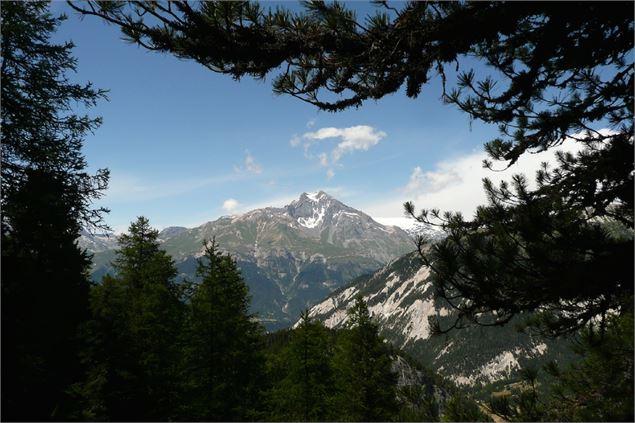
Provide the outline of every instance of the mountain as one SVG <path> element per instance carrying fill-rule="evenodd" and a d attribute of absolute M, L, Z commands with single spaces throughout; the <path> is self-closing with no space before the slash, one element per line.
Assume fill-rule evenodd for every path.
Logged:
<path fill-rule="evenodd" d="M 520 367 L 532 362 L 543 363 L 550 359 L 563 360 L 567 358 L 567 343 L 562 340 L 549 341 L 516 331 L 514 323 L 501 327 L 470 327 L 452 331 L 446 335 L 431 336 L 428 317 L 437 316 L 446 327 L 456 314 L 453 310 L 435 301 L 433 284 L 428 280 L 430 269 L 423 265 L 417 252 L 396 259 L 371 275 L 363 276 L 353 281 L 310 309 L 310 316 L 321 320 L 328 328 L 342 328 L 346 321 L 346 311 L 352 304 L 357 295 L 363 295 L 371 313 L 378 322 L 384 336 L 395 345 L 407 352 L 426 366 L 457 384 L 477 388 L 515 378 Z"/>
<path fill-rule="evenodd" d="M 173 226 L 165 228 L 159 232 L 159 239 L 161 240 L 165 240 L 174 236 L 178 235 L 187 231 L 187 227 Z"/>
<path fill-rule="evenodd" d="M 173 227 L 161 231 L 162 246 L 175 260 L 181 278 L 195 279 L 196 261 L 203 251 L 202 241 L 214 237 L 221 248 L 235 257 L 252 294 L 252 311 L 257 313 L 269 330 L 288 326 L 296 320 L 302 310 L 314 304 L 356 277 L 375 271 L 390 261 L 414 249 L 413 239 L 398 227 L 381 225 L 366 214 L 342 203 L 324 192 L 304 193 L 298 199 L 283 207 L 257 209 L 238 216 L 225 216 L 192 229 Z M 93 278 L 98 279 L 107 272 L 114 253 L 112 249 L 95 251 L 93 262 Z"/>
<path fill-rule="evenodd" d="M 82 230 L 81 234 L 77 241 L 80 248 L 82 248 L 94 253 L 105 251 L 113 249 L 117 247 L 117 239 L 116 235 L 112 234 L 105 233 L 99 234 L 94 234 L 89 232 L 85 230 Z"/>
<path fill-rule="evenodd" d="M 100 281 L 103 276 L 108 272 L 113 273 L 111 263 L 115 256 L 115 251 L 118 247 L 118 236 L 112 233 L 93 233 L 83 230 L 80 236 L 77 240 L 79 247 L 84 249 L 93 254 L 92 260 L 93 264 L 91 274 L 91 278 L 96 282 Z M 163 229 L 159 234 L 158 240 L 162 243 L 172 236 L 177 235 L 187 230 L 187 228 L 174 226 Z M 182 273 L 181 277 L 187 276 Z"/>

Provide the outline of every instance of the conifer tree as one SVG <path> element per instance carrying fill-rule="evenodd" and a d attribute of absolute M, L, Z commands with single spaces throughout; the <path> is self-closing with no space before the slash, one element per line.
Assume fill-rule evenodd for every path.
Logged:
<path fill-rule="evenodd" d="M 76 114 L 73 109 L 78 102 L 88 108 L 105 95 L 103 91 L 69 81 L 66 74 L 76 70 L 76 60 L 71 56 L 72 43 L 54 44 L 49 40 L 64 17 L 53 17 L 48 11 L 48 2 L 5 2 L 1 5 L 1 109 L 2 127 L 0 133 L 2 147 L 1 172 L 2 327 L 2 420 L 42 420 L 66 417 L 72 403 L 65 393 L 70 384 L 80 380 L 78 327 L 88 316 L 89 256 L 74 243 L 83 226 L 99 225 L 102 209 L 93 210 L 91 203 L 106 186 L 108 175 L 104 170 L 93 176 L 88 174 L 81 148 L 85 136 L 99 125 L 100 119 Z"/>
<path fill-rule="evenodd" d="M 530 366 L 521 369 L 520 374 L 520 382 L 519 387 L 504 395 L 492 397 L 489 402 L 489 407 L 495 415 L 497 415 L 508 421 L 545 421 L 547 410 L 539 397 L 538 388 L 538 369 Z"/>
<path fill-rule="evenodd" d="M 78 365 L 79 344 L 77 335 L 79 324 L 88 318 L 88 299 L 89 285 L 87 272 L 90 262 L 89 256 L 79 249 L 75 242 L 79 226 L 73 215 L 73 204 L 64 201 L 65 183 L 47 171 L 27 171 L 26 181 L 20 190 L 9 196 L 3 211 L 4 217 L 10 219 L 11 229 L 4 234 L 2 240 L 2 415 L 5 420 L 24 419 L 44 420 L 53 417 L 63 417 L 69 404 L 64 391 L 81 377 L 81 369 Z"/>
<path fill-rule="evenodd" d="M 492 421 L 481 410 L 478 405 L 473 399 L 469 398 L 462 392 L 456 392 L 447 400 L 441 421 L 448 422 L 467 422 Z"/>
<path fill-rule="evenodd" d="M 189 305 L 182 339 L 183 351 L 181 367 L 184 401 L 180 411 L 182 419 L 209 421 L 242 421 L 251 419 L 259 405 L 260 387 L 263 375 L 262 328 L 249 313 L 249 292 L 235 262 L 231 257 L 220 252 L 216 240 L 204 243 L 204 256 L 199 260 L 198 271 L 201 281 L 194 289 Z"/>
<path fill-rule="evenodd" d="M 634 414 L 633 403 L 633 314 L 620 315 L 609 316 L 603 335 L 596 327 L 591 326 L 584 329 L 574 343 L 576 359 L 564 365 L 552 361 L 543 366 L 547 373 L 556 379 L 549 385 L 545 386 L 546 375 L 535 368 L 529 367 L 522 369 L 520 389 L 514 389 L 507 395 L 490 398 L 490 410 L 507 421 L 633 421 Z"/>
<path fill-rule="evenodd" d="M 398 421 L 406 422 L 429 421 L 439 421 L 439 406 L 433 392 L 427 392 L 426 385 L 407 385 L 399 387 L 398 391 L 399 405 L 399 410 Z"/>
<path fill-rule="evenodd" d="M 326 329 L 320 321 L 311 320 L 307 310 L 302 313 L 299 325 L 292 333 L 290 342 L 283 354 L 280 354 L 278 364 L 282 369 L 284 377 L 276 383 L 269 395 L 271 412 L 270 419 L 278 421 L 324 421 L 340 418 L 332 413 L 332 393 L 334 389 L 334 384 L 332 364 L 332 346 Z"/>
<path fill-rule="evenodd" d="M 49 39 L 66 16 L 53 17 L 48 11 L 48 2 L 42 1 L 25 2 L 9 1 L 3 3 L 1 14 L 2 21 L 1 66 L 2 131 L 0 135 L 2 144 L 1 189 L 2 206 L 7 205 L 7 198 L 20 189 L 26 181 L 28 172 L 35 169 L 50 172 L 64 184 L 63 198 L 73 204 L 73 217 L 86 226 L 102 224 L 101 218 L 106 208 L 93 209 L 90 201 L 100 197 L 107 184 L 108 170 L 102 169 L 92 176 L 86 172 L 87 164 L 81 150 L 85 136 L 99 127 L 102 118 L 76 114 L 73 108 L 78 104 L 88 108 L 93 107 L 99 99 L 105 99 L 106 91 L 94 88 L 90 82 L 84 85 L 70 82 L 68 74 L 77 71 L 77 61 L 72 55 L 73 43 L 53 44 Z M 2 220 L 5 230 L 10 228 L 9 216 L 4 216 Z"/>
<path fill-rule="evenodd" d="M 83 384 L 76 386 L 75 392 L 83 399 L 85 405 L 80 417 L 86 418 L 126 420 L 168 420 L 176 414 L 178 387 L 176 374 L 179 352 L 176 340 L 179 335 L 182 323 L 183 307 L 181 290 L 174 280 L 176 271 L 173 260 L 159 248 L 158 231 L 151 228 L 146 217 L 140 217 L 129 227 L 129 232 L 118 237 L 120 247 L 114 261 L 115 276 L 106 275 L 100 285 L 95 286 L 91 295 L 92 320 L 86 325 L 85 335 L 89 345 L 84 359 L 89 368 L 87 379 Z"/>
<path fill-rule="evenodd" d="M 391 352 L 379 333 L 377 325 L 372 321 L 366 304 L 361 296 L 357 296 L 354 304 L 348 311 L 347 331 L 343 335 L 334 360 L 334 364 L 336 372 L 336 397 L 334 401 L 337 418 L 346 421 L 388 421 L 394 419 L 398 411 L 396 396 L 397 375 L 392 371 Z"/>
<path fill-rule="evenodd" d="M 555 385 L 544 402 L 548 403 L 546 421 L 634 421 L 634 352 L 633 347 L 634 335 L 632 314 L 610 316 L 606 324 L 606 333 L 602 336 L 597 328 L 586 328 L 574 350 L 579 358 L 569 366 L 562 368 L 551 363 L 546 369 L 557 378 Z"/>

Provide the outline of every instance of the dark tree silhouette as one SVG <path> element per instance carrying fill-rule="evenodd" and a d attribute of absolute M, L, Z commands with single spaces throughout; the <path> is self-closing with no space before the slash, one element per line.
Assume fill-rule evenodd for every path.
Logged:
<path fill-rule="evenodd" d="M 182 336 L 181 374 L 183 381 L 183 394 L 185 398 L 181 410 L 183 420 L 220 421 L 242 421 L 253 419 L 259 404 L 260 388 L 264 374 L 262 348 L 262 327 L 248 312 L 250 298 L 248 289 L 233 258 L 220 252 L 217 242 L 213 240 L 204 243 L 204 254 L 199 261 L 197 272 L 201 279 L 200 284 L 196 285 L 188 305 L 188 312 Z"/>
<path fill-rule="evenodd" d="M 389 421 L 398 413 L 398 407 L 396 395 L 397 375 L 392 369 L 392 360 L 390 347 L 379 334 L 379 328 L 372 320 L 366 304 L 360 295 L 348 312 L 347 330 L 343 335 L 342 340 L 334 357 L 334 365 L 336 377 L 336 383 L 334 405 L 338 418 L 344 421 Z"/>
<path fill-rule="evenodd" d="M 336 389 L 332 366 L 333 346 L 327 330 L 321 322 L 311 319 L 307 310 L 302 313 L 298 327 L 291 333 L 290 340 L 283 352 L 275 357 L 275 370 L 279 370 L 282 375 L 268 394 L 269 410 L 269 419 L 276 421 L 318 421 L 337 420 L 341 418 L 333 409 L 332 398 L 333 393 Z"/>
<path fill-rule="evenodd" d="M 130 227 L 128 233 L 119 236 L 119 248 L 114 262 L 115 276 L 106 275 L 100 284 L 94 287 L 91 293 L 90 307 L 92 316 L 83 329 L 86 347 L 82 358 L 88 369 L 85 381 L 74 386 L 73 391 L 82 404 L 76 417 L 85 420 L 168 420 L 174 417 L 177 409 L 178 379 L 176 375 L 179 356 L 179 346 L 176 341 L 181 330 L 184 308 L 180 286 L 175 283 L 176 270 L 173 261 L 163 250 L 159 249 L 158 231 L 151 228 L 146 217 L 139 217 Z"/>
<path fill-rule="evenodd" d="M 84 137 L 99 125 L 99 119 L 76 115 L 71 108 L 78 102 L 89 108 L 105 94 L 92 86 L 70 83 L 65 75 L 76 68 L 76 61 L 71 55 L 72 43 L 57 45 L 50 43 L 50 36 L 63 18 L 55 18 L 47 12 L 48 4 L 40 2 L 8 2 L 2 2 L 1 129 L 2 155 L 1 169 L 2 241 L 2 419 L 7 420 L 42 420 L 65 417 L 72 404 L 65 392 L 70 384 L 80 379 L 78 327 L 88 316 L 88 302 L 90 257 L 74 243 L 83 225 L 99 224 L 103 209 L 92 209 L 91 203 L 106 186 L 108 175 L 105 169 L 94 176 L 88 175 L 81 148 Z"/>

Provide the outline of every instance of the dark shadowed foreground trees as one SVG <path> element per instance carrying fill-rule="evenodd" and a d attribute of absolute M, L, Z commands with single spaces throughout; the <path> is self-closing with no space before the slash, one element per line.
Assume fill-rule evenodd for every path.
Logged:
<path fill-rule="evenodd" d="M 348 312 L 348 327 L 336 352 L 334 359 L 334 363 L 336 382 L 335 388 L 337 393 L 334 402 L 335 406 L 339 413 L 338 420 L 351 421 L 387 421 L 393 419 L 397 412 L 396 388 L 397 376 L 390 367 L 392 362 L 390 344 L 384 342 L 384 338 L 380 336 L 377 324 L 372 321 L 366 304 L 360 295 Z"/>
<path fill-rule="evenodd" d="M 629 2 L 410 2 L 397 9 L 380 1 L 377 13 L 362 21 L 342 3 L 309 2 L 302 11 L 294 14 L 283 8 L 269 9 L 255 3 L 90 2 L 73 5 L 84 14 L 97 15 L 120 27 L 129 39 L 147 48 L 197 61 L 213 71 L 227 74 L 237 79 L 246 75 L 261 78 L 275 71 L 274 92 L 292 95 L 331 112 L 359 105 L 369 99 L 379 99 L 404 87 L 406 95 L 417 98 L 428 81 L 438 75 L 444 86 L 444 101 L 456 105 L 471 118 L 498 125 L 501 136 L 485 144 L 491 159 L 513 165 L 522 154 L 545 150 L 572 138 L 587 147 L 579 156 L 561 155 L 558 167 L 540 171 L 538 189 L 531 189 L 520 176 L 496 189 L 486 180 L 485 187 L 491 200 L 471 221 L 457 214 L 426 210 L 418 213 L 410 202 L 406 211 L 424 223 L 440 225 L 450 235 L 422 255 L 433 268 L 439 295 L 459 310 L 456 328 L 468 324 L 503 324 L 522 311 L 540 311 L 542 316 L 533 322 L 543 333 L 554 335 L 576 331 L 597 316 L 606 316 L 608 310 L 629 311 L 632 301 L 633 257 L 633 10 Z M 460 70 L 467 56 L 487 64 L 490 74 L 478 78 L 471 69 Z M 619 237 L 606 232 L 605 223 L 621 226 Z M 454 67 L 459 70 L 456 82 L 449 79 Z"/>
<path fill-rule="evenodd" d="M 535 368 L 527 368 L 522 371 L 523 379 L 521 384 L 510 392 L 490 398 L 490 410 L 508 421 L 633 421 L 634 414 L 633 403 L 633 314 L 625 314 L 621 316 L 608 316 L 604 335 L 593 327 L 585 328 L 576 343 L 574 349 L 578 359 L 566 367 L 559 366 L 554 362 L 548 363 L 545 367 L 546 372 L 557 378 L 552 387 L 541 386 L 540 381 L 544 376 L 542 370 Z"/>
<path fill-rule="evenodd" d="M 204 243 L 204 255 L 199 259 L 198 274 L 202 280 L 195 287 L 187 308 L 187 316 L 181 336 L 182 342 L 180 373 L 183 395 L 179 413 L 180 419 L 202 421 L 243 421 L 253 419 L 260 402 L 260 388 L 263 383 L 264 371 L 264 361 L 262 340 L 263 328 L 248 311 L 250 300 L 248 288 L 241 276 L 234 259 L 220 252 L 217 242 L 213 240 Z"/>
<path fill-rule="evenodd" d="M 25 181 L 18 191 L 9 195 L 3 209 L 3 222 L 10 222 L 10 229 L 3 230 L 2 245 L 2 420 L 30 419 L 39 420 L 63 416 L 71 404 L 65 393 L 66 388 L 81 377 L 81 368 L 78 364 L 79 343 L 77 333 L 78 327 L 88 316 L 88 302 L 89 284 L 87 272 L 90 265 L 90 257 L 78 248 L 75 242 L 80 226 L 74 216 L 73 206 L 81 206 L 81 201 L 75 197 L 75 205 L 64 200 L 66 185 L 64 180 L 49 172 L 29 169 L 25 174 Z"/>
<path fill-rule="evenodd" d="M 338 331 L 329 331 L 321 322 L 314 320 L 305 312 L 296 328 L 286 334 L 288 341 L 281 347 L 268 347 L 268 374 L 270 386 L 265 394 L 265 405 L 262 415 L 262 420 L 279 421 L 394 421 L 406 416 L 415 416 L 407 413 L 414 407 L 411 401 L 399 401 L 397 393 L 397 376 L 392 367 L 396 357 L 392 348 L 379 334 L 378 327 L 372 320 L 365 303 L 360 296 L 348 313 L 348 328 Z M 415 383 L 404 388 L 423 388 Z M 283 338 L 285 331 L 271 336 Z M 410 400 L 419 401 L 419 397 Z"/>
<path fill-rule="evenodd" d="M 80 378 L 78 327 L 88 316 L 88 302 L 90 257 L 74 243 L 83 225 L 99 224 L 102 210 L 93 210 L 91 203 L 107 185 L 107 171 L 101 171 L 94 176 L 88 175 L 81 147 L 85 136 L 99 125 L 100 119 L 75 114 L 73 110 L 77 103 L 90 107 L 105 94 L 91 86 L 71 83 L 65 75 L 75 70 L 76 62 L 71 55 L 72 43 L 52 44 L 49 39 L 62 20 L 49 15 L 47 3 L 6 1 L 1 6 L 2 46 L 1 80 L 2 148 L 1 174 L 2 240 L 2 420 L 65 418 L 72 403 L 64 391 Z"/>
<path fill-rule="evenodd" d="M 79 402 L 74 418 L 93 420 L 144 420 L 243 421 L 252 419 L 259 406 L 264 364 L 261 326 L 248 314 L 249 300 L 248 289 L 231 257 L 220 253 L 214 240 L 205 244 L 203 257 L 199 261 L 200 283 L 175 282 L 176 271 L 173 260 L 160 247 L 157 230 L 151 228 L 146 218 L 140 216 L 119 239 L 119 247 L 114 263 L 115 276 L 107 275 L 92 289 L 90 306 L 93 317 L 83 327 L 84 345 L 83 361 L 88 370 L 84 381 L 74 385 L 71 391 Z"/>
<path fill-rule="evenodd" d="M 109 419 L 122 420 L 165 420 L 173 418 L 177 406 L 178 388 L 176 373 L 180 352 L 176 341 L 180 333 L 184 314 L 181 290 L 175 281 L 176 271 L 173 261 L 163 250 L 159 249 L 158 231 L 151 228 L 146 218 L 140 216 L 137 221 L 132 223 L 127 234 L 119 236 L 119 248 L 114 262 L 115 276 L 107 275 L 92 289 L 90 305 L 93 318 L 85 325 L 84 332 L 86 344 L 83 356 L 88 372 L 84 382 L 75 386 L 73 391 L 84 405 L 77 417 L 82 419 L 97 420 Z"/>
<path fill-rule="evenodd" d="M 282 353 L 270 358 L 271 366 L 274 371 L 270 371 L 272 378 L 279 379 L 266 394 L 266 398 L 268 413 L 267 420 L 280 421 L 319 421 L 338 420 L 333 405 L 334 378 L 332 362 L 333 350 L 333 343 L 326 329 L 321 322 L 309 319 L 308 310 L 302 314 L 299 326 L 292 332 L 290 341 Z"/>

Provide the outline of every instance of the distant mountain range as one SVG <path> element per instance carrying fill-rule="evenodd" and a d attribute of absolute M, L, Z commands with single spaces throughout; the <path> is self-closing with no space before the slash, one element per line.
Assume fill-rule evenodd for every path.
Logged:
<path fill-rule="evenodd" d="M 411 236 L 398 227 L 382 225 L 364 213 L 342 203 L 324 192 L 304 193 L 296 200 L 284 207 L 257 209 L 238 216 L 225 216 L 195 228 L 171 227 L 164 229 L 159 236 L 163 248 L 175 259 L 180 277 L 195 280 L 196 259 L 203 253 L 202 240 L 215 237 L 221 248 L 235 257 L 252 294 L 252 311 L 256 312 L 269 330 L 288 326 L 296 320 L 302 310 L 316 303 L 356 277 L 373 272 L 392 260 L 412 251 L 415 247 Z M 97 280 L 112 269 L 110 263 L 114 256 L 117 238 L 84 233 L 79 240 L 79 245 L 94 253 L 92 277 Z"/>
<path fill-rule="evenodd" d="M 357 295 L 361 295 L 369 305 L 369 310 L 379 324 L 384 336 L 395 345 L 410 354 L 425 366 L 452 380 L 456 384 L 475 388 L 513 379 L 521 367 L 533 362 L 541 364 L 549 360 L 566 360 L 570 354 L 566 342 L 562 340 L 547 341 L 516 330 L 513 322 L 503 327 L 473 327 L 456 330 L 444 335 L 431 336 L 428 316 L 438 316 L 446 325 L 455 315 L 455 311 L 435 301 L 433 284 L 428 280 L 429 268 L 423 265 L 418 253 L 414 252 L 394 260 L 373 274 L 359 277 L 310 309 L 310 316 L 323 321 L 326 326 L 337 329 L 343 327 L 347 319 L 346 311 L 352 304 Z"/>

